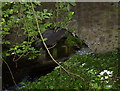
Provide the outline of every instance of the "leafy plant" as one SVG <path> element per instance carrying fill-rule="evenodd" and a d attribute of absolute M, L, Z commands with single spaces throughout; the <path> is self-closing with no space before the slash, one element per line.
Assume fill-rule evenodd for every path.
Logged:
<path fill-rule="evenodd" d="M 38 36 L 39 36 L 39 33 L 38 33 L 36 24 L 34 15 L 33 14 L 32 7 L 30 3 L 28 2 L 5 2 L 7 3 L 2 3 L 2 10 L 3 14 L 2 15 L 2 30 L 0 33 L 2 34 L 3 42 L 2 40 L 3 45 L 8 45 L 9 47 L 9 49 L 5 52 L 2 53 L 6 53 L 2 55 L 5 57 L 13 55 L 17 56 L 18 58 L 24 55 L 24 56 L 28 56 L 29 55 L 28 59 L 33 59 L 40 55 L 41 49 L 40 50 L 36 50 L 32 45 L 36 40 L 40 40 L 41 41 Z M 70 5 L 73 6 L 76 4 L 74 3 L 66 3 L 68 2 L 62 3 L 60 2 L 59 4 L 57 1 L 56 5 L 56 9 L 54 10 L 43 9 L 42 11 L 38 11 L 38 10 L 35 11 L 37 15 L 38 21 L 40 28 L 40 30 L 43 34 L 47 28 L 52 27 L 56 28 L 58 27 L 63 28 L 67 28 L 67 26 L 70 22 L 74 13 L 70 11 Z M 24 39 L 20 42 L 16 39 L 15 40 L 16 42 L 14 43 L 6 37 L 12 34 L 13 33 L 15 33 L 16 38 L 20 39 L 19 38 L 22 36 L 25 36 L 26 39 L 24 41 Z M 35 10 L 38 7 L 42 7 L 42 4 L 38 2 L 33 2 Z M 55 22 L 51 22 L 47 20 L 50 19 L 51 19 L 51 21 L 58 18 L 58 17 L 62 16 L 63 17 Z M 61 16 L 56 16 L 56 14 L 58 14 Z M 66 14 L 62 15 L 63 13 L 67 13 Z M 45 38 L 44 40 L 46 40 Z"/>
<path fill-rule="evenodd" d="M 69 70 L 74 73 L 79 74 L 86 79 L 84 80 L 86 81 L 81 81 L 79 78 L 75 77 L 72 76 L 65 73 L 60 67 L 56 67 L 51 73 L 49 73 L 46 75 L 39 78 L 38 81 L 34 82 L 30 82 L 26 83 L 26 85 L 24 84 L 25 87 L 21 89 L 27 90 L 32 89 L 55 89 L 55 90 L 59 89 L 70 90 L 70 89 L 77 90 L 81 90 L 88 89 L 86 90 L 107 89 L 119 89 L 118 86 L 117 84 L 116 86 L 117 78 L 115 78 L 117 72 L 116 71 L 116 62 L 118 62 L 118 57 L 116 57 L 116 53 L 118 56 L 119 51 L 114 51 L 114 52 L 103 54 L 97 54 L 81 55 L 77 54 L 73 56 L 68 60 L 61 65 L 64 66 Z M 110 57 L 110 59 L 107 58 Z M 104 55 L 104 59 L 103 57 Z M 112 66 L 111 64 L 112 62 Z"/>

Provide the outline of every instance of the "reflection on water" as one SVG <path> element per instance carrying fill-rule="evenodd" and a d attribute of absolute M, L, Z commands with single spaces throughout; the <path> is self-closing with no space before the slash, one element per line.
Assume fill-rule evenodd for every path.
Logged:
<path fill-rule="evenodd" d="M 76 51 L 76 53 L 81 55 L 86 54 L 87 55 L 93 53 L 88 47 L 86 48 L 81 48 L 81 49 Z"/>
<path fill-rule="evenodd" d="M 24 77 L 23 76 L 19 82 L 28 82 L 33 81 L 37 81 L 37 79 L 41 76 L 46 74 L 50 72 L 54 69 L 55 66 L 57 66 L 49 57 L 47 54 L 43 53 L 44 54 L 40 57 L 39 58 L 35 65 L 30 65 L 32 66 L 28 68 L 26 72 L 29 71 Z M 90 49 L 89 48 L 85 48 L 85 47 L 80 49 L 80 50 L 71 51 L 72 50 L 66 47 L 68 46 L 61 46 L 63 47 L 59 47 L 59 49 L 56 49 L 50 50 L 52 54 L 57 60 L 58 61 L 65 61 L 71 57 L 72 55 L 79 54 L 81 55 L 86 54 L 86 55 L 92 53 Z M 14 86 L 11 87 L 7 89 L 16 89 L 16 87 Z M 80 66 L 82 66 L 86 65 L 86 63 L 84 63 Z M 42 66 L 41 68 L 40 64 L 44 64 L 43 68 Z M 20 85 L 18 82 L 19 87 Z M 24 71 L 24 70 L 25 69 L 21 70 Z M 40 62 L 43 61 L 42 63 Z M 19 74 L 18 72 L 17 74 Z"/>
<path fill-rule="evenodd" d="M 13 70 L 13 74 L 15 78 L 15 81 L 19 84 L 17 85 L 21 85 L 18 83 L 23 82 L 36 81 L 38 77 L 45 75 L 53 70 L 57 65 L 52 61 L 50 57 L 47 53 L 46 51 L 43 51 L 41 56 L 40 56 L 36 59 L 31 61 L 25 60 L 19 60 L 18 64 L 19 68 L 16 68 L 14 67 L 15 65 L 10 66 L 13 67 L 12 72 Z M 50 49 L 50 51 L 54 58 L 59 62 L 63 62 L 69 59 L 70 57 L 71 56 L 75 54 L 75 53 L 86 54 L 89 52 L 90 54 L 90 52 L 89 48 L 83 48 L 77 51 L 73 48 L 72 49 L 69 45 L 65 45 L 64 43 L 64 39 L 63 41 L 59 42 L 54 48 Z M 4 70 L 3 75 L 4 75 L 3 78 L 3 89 L 9 88 L 10 89 L 16 89 L 16 87 L 12 85 L 14 85 L 14 84 L 11 78 L 11 75 L 10 75 L 8 70 Z M 8 60 L 11 61 L 13 60 Z"/>
<path fill-rule="evenodd" d="M 40 56 L 36 59 L 31 61 L 25 60 L 19 60 L 18 64 L 19 68 L 15 68 L 14 66 L 16 66 L 11 64 L 13 74 L 15 78 L 15 80 L 18 84 L 19 85 L 20 85 L 19 82 L 23 82 L 34 81 L 41 76 L 45 75 L 53 70 L 55 66 L 57 66 L 51 59 L 47 53 L 46 51 L 43 51 L 41 56 Z M 67 60 L 72 54 L 74 54 L 75 49 L 74 51 L 74 49 L 69 47 L 66 45 L 62 44 L 58 44 L 55 48 L 51 49 L 50 50 L 50 51 L 53 56 L 57 61 L 61 61 L 63 62 Z M 10 89 L 16 89 L 16 87 L 12 85 L 14 85 L 12 78 L 11 80 L 11 76 L 8 70 L 4 69 L 3 76 L 3 89 L 9 88 Z M 12 62 L 14 61 L 10 60 L 8 60 Z"/>

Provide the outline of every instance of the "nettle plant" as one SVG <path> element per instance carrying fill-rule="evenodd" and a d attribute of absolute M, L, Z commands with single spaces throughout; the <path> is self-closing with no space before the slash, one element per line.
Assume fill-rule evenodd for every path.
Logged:
<path fill-rule="evenodd" d="M 37 26 L 32 8 L 32 6 L 30 2 L 11 2 L 13 3 L 8 2 L 6 3 L 2 3 L 2 30 L 1 32 L 3 41 L 2 42 L 3 46 L 6 45 L 10 46 L 11 47 L 6 50 L 8 51 L 3 52 L 3 57 L 11 56 L 14 55 L 14 61 L 18 61 L 21 57 L 23 57 L 27 56 L 28 59 L 34 59 L 38 56 L 40 55 L 41 49 L 38 50 L 33 47 L 32 44 L 38 40 L 40 41 L 38 42 L 42 42 L 42 40 L 37 36 L 39 36 L 39 32 L 38 31 Z M 40 11 L 37 10 L 38 7 L 42 7 L 42 3 L 36 2 L 34 2 L 33 5 L 34 5 L 35 13 L 36 13 L 41 33 L 45 32 L 45 30 L 51 27 L 55 28 L 54 29 L 58 27 L 65 28 L 67 28 L 67 26 L 70 22 L 74 13 L 75 12 L 70 11 L 70 7 L 73 6 L 75 6 L 75 3 L 71 2 L 72 3 L 64 2 L 56 2 L 55 4 L 56 8 L 51 10 L 45 9 L 44 9 Z M 10 40 L 5 37 L 10 36 L 13 31 L 17 31 L 16 36 L 20 36 L 20 35 L 18 31 L 23 31 L 22 37 L 23 36 L 24 36 L 26 37 L 27 38 L 20 43 L 17 43 L 13 45 L 12 44 Z M 61 17 L 60 19 L 58 18 Z M 46 40 L 45 38 L 44 40 Z"/>

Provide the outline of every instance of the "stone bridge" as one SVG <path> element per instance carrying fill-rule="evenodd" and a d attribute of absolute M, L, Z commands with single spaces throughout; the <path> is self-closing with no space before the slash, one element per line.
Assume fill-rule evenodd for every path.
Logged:
<path fill-rule="evenodd" d="M 119 47 L 120 49 L 120 42 L 118 41 L 119 37 L 118 31 L 119 33 L 120 29 L 120 11 L 120 6 L 117 6 L 117 3 L 108 3 L 110 2 L 104 3 L 90 3 L 87 2 L 83 3 L 77 3 L 76 7 L 73 10 L 75 11 L 75 15 L 73 20 L 69 27 L 70 28 L 76 28 L 75 34 L 81 39 L 85 41 L 85 42 L 92 51 L 96 53 L 101 53 L 111 51 Z"/>
<path fill-rule="evenodd" d="M 76 31 L 74 33 L 81 39 L 85 41 L 85 42 L 92 51 L 96 53 L 101 53 L 111 51 L 119 47 L 120 49 L 120 42 L 118 41 L 119 37 L 118 31 L 119 33 L 120 29 L 120 17 L 119 19 L 120 13 L 120 6 L 118 6 L 118 4 L 114 2 L 95 2 L 97 3 L 91 2 L 93 3 L 85 2 L 77 2 L 75 7 L 71 8 L 73 9 L 71 10 L 75 12 L 75 14 L 72 21 L 68 27 L 69 29 L 74 28 L 75 28 Z M 16 44 L 17 43 L 21 43 L 25 37 L 24 38 L 23 33 L 21 30 L 17 32 L 20 34 L 20 37 L 17 36 L 16 33 L 13 32 L 12 34 L 8 36 L 8 39 L 12 41 L 12 45 Z M 55 7 L 55 3 L 45 2 L 42 7 L 38 8 L 41 10 L 42 9 L 54 9 Z"/>

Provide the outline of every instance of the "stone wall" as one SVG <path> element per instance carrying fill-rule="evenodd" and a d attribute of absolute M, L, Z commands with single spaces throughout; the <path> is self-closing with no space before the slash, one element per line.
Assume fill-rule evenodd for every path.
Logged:
<path fill-rule="evenodd" d="M 98 53 L 111 51 L 119 47 L 118 42 L 119 37 L 118 32 L 118 23 L 120 20 L 118 19 L 120 14 L 117 12 L 120 12 L 118 8 L 119 8 L 116 3 L 104 2 L 105 3 L 95 2 L 97 3 L 90 2 L 92 3 L 86 2 L 77 2 L 77 5 L 71 9 L 75 12 L 75 13 L 74 17 L 72 21 L 69 26 L 69 28 L 74 28 L 76 29 L 75 34 L 81 39 L 85 41 L 85 42 L 89 47 L 92 51 Z M 12 45 L 17 44 L 15 43 L 20 43 L 27 37 L 23 36 L 23 31 L 18 31 L 17 33 L 13 32 L 12 34 L 7 37 L 11 42 L 12 40 Z M 54 9 L 55 7 L 55 3 L 45 2 L 42 7 L 40 7 L 36 10 L 49 9 Z M 16 34 L 18 33 L 22 35 L 21 36 L 17 36 Z M 15 40 L 16 38 L 16 42 Z M 16 29 L 15 30 L 16 32 Z"/>
<path fill-rule="evenodd" d="M 118 20 L 119 16 L 118 12 L 118 8 L 120 8 L 120 7 L 117 6 L 116 3 L 87 3 L 89 2 L 82 3 L 78 2 L 74 10 L 75 12 L 75 16 L 73 20 L 73 21 L 70 26 L 77 27 L 77 31 L 75 32 L 77 36 L 81 39 L 85 41 L 85 42 L 93 52 L 100 53 L 111 51 L 119 47 L 118 44 L 118 36 L 119 38 L 118 31 Z"/>

